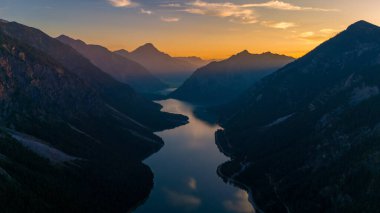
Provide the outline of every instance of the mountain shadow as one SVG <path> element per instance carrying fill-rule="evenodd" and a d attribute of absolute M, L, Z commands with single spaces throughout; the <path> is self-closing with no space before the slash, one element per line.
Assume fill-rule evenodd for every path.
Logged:
<path fill-rule="evenodd" d="M 236 98 L 256 82 L 294 60 L 293 58 L 286 56 L 269 53 L 257 54 L 252 54 L 247 51 L 243 51 L 223 61 L 210 63 L 206 66 L 199 69 L 181 86 L 169 96 L 182 100 L 185 100 L 191 102 L 213 104 L 217 104 L 226 103 Z"/>
<path fill-rule="evenodd" d="M 225 178 L 232 178 L 250 187 L 257 207 L 266 212 L 377 212 L 379 207 L 380 176 L 378 170 L 379 154 L 380 94 L 380 27 L 360 20 L 335 37 L 327 41 L 303 57 L 272 74 L 253 86 L 224 112 L 225 119 L 223 125 L 226 130 L 216 132 L 217 141 L 222 150 L 231 156 L 234 160 L 221 166 L 220 170 Z"/>

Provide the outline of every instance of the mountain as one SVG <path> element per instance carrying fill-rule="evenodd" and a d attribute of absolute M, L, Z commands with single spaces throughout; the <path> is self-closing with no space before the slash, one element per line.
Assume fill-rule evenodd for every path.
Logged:
<path fill-rule="evenodd" d="M 116 53 L 143 65 L 146 68 L 153 74 L 161 79 L 165 82 L 172 84 L 177 85 L 181 83 L 194 71 L 198 68 L 198 66 L 188 62 L 185 60 L 178 59 L 171 56 L 158 50 L 153 44 L 149 43 L 144 45 L 131 52 L 128 52 L 124 50 L 120 50 L 116 51 Z"/>
<path fill-rule="evenodd" d="M 191 57 L 175 57 L 175 58 L 186 62 L 191 64 L 195 67 L 198 68 L 205 66 L 210 63 L 216 60 L 205 60 L 199 57 L 193 56 L 189 56 Z"/>
<path fill-rule="evenodd" d="M 1 141 L 0 148 L 0 204 L 4 212 L 98 212 L 127 210 L 144 198 L 149 192 L 152 185 L 152 175 L 150 170 L 140 162 L 146 156 L 156 151 L 162 146 L 163 142 L 149 130 L 113 108 L 101 98 L 98 92 L 49 56 L 0 32 L 0 67 L 1 71 L 0 82 L 0 103 L 1 120 L 0 135 Z M 113 173 L 112 169 L 120 169 L 120 175 L 124 175 L 130 179 L 121 179 Z M 125 197 L 125 203 L 115 202 L 114 198 L 110 199 L 111 195 L 120 198 Z M 126 164 L 120 165 L 120 160 Z"/>
<path fill-rule="evenodd" d="M 15 22 L 4 22 L 0 24 L 0 31 L 7 35 L 25 43 L 40 51 L 45 53 L 57 62 L 64 66 L 70 72 L 76 75 L 96 90 L 107 103 L 110 106 L 116 110 L 129 116 L 133 119 L 154 130 L 162 130 L 168 128 L 172 128 L 187 121 L 183 116 L 160 112 L 161 106 L 150 101 L 139 95 L 129 86 L 116 80 L 112 77 L 94 65 L 86 58 L 71 47 L 47 35 L 40 30 L 25 26 Z"/>
<path fill-rule="evenodd" d="M 131 85 L 135 89 L 141 92 L 153 92 L 165 89 L 166 85 L 150 73 L 144 67 L 137 63 L 110 51 L 102 46 L 96 45 L 89 45 L 84 42 L 80 40 L 76 40 L 64 35 L 60 35 L 57 39 L 62 42 L 70 46 L 76 50 L 81 54 L 87 58 L 95 65 L 105 72 L 112 76 L 119 81 Z"/>
<path fill-rule="evenodd" d="M 148 196 L 153 184 L 153 173 L 141 161 L 162 147 L 163 141 L 151 132 L 153 128 L 159 129 L 161 122 L 173 122 L 169 126 L 184 120 L 183 116 L 158 113 L 160 107 L 140 97 L 133 90 L 104 73 L 71 48 L 35 29 L 12 22 L 0 21 L 0 28 L 0 157 L 0 208 L 6 212 L 128 212 Z M 146 114 L 157 116 L 141 121 L 136 114 L 137 109 Z M 118 97 L 117 92 L 124 94 Z M 116 98 L 127 98 L 122 101 Z"/>
<path fill-rule="evenodd" d="M 257 54 L 252 54 L 245 50 L 223 61 L 211 63 L 199 69 L 181 86 L 171 94 L 171 97 L 192 102 L 225 103 L 239 96 L 242 92 L 246 90 L 253 84 L 259 80 L 294 60 L 293 58 L 286 56 L 269 53 Z"/>
<path fill-rule="evenodd" d="M 306 55 L 262 80 L 251 88 L 225 113 L 224 131 L 217 131 L 217 141 L 221 149 L 234 160 L 219 167 L 219 174 L 226 179 L 232 178 L 240 185 L 248 186 L 253 195 L 253 199 L 258 209 L 267 212 L 377 212 L 379 207 L 378 194 L 380 187 L 379 158 L 380 88 L 380 27 L 360 20 L 335 37 L 327 41 Z"/>

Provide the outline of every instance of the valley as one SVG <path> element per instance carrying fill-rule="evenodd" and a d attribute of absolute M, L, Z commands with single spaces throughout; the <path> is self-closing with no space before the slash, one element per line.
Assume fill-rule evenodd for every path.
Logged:
<path fill-rule="evenodd" d="M 171 213 L 182 212 L 209 212 L 214 211 L 222 213 L 253 213 L 254 211 L 252 206 L 248 199 L 248 195 L 245 191 L 235 187 L 228 183 L 223 182 L 223 179 L 219 177 L 216 171 L 219 165 L 229 160 L 221 153 L 215 144 L 214 135 L 215 131 L 221 127 L 216 124 L 211 124 L 196 117 L 194 113 L 195 106 L 188 103 L 172 99 L 157 102 L 164 106 L 163 110 L 171 113 L 182 114 L 189 117 L 189 124 L 170 130 L 156 133 L 165 141 L 165 146 L 157 153 L 143 162 L 150 166 L 154 174 L 154 187 L 149 197 L 141 207 L 137 208 L 136 213 L 165 212 Z"/>
<path fill-rule="evenodd" d="M 178 0 L 174 1 L 116 0 L 51 1 L 41 0 L 0 0 L 0 72 L 0 213 L 11 213 L 241 213 L 380 213 L 380 17 L 377 9 L 380 3 L 370 0 L 297 1 L 293 0 Z"/>

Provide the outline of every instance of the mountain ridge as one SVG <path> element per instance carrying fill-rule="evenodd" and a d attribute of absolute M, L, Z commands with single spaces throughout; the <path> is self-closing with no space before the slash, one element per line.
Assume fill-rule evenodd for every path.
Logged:
<path fill-rule="evenodd" d="M 117 212 L 130 209 L 147 196 L 152 186 L 153 177 L 150 169 L 141 163 L 144 158 L 160 149 L 163 144 L 162 139 L 152 133 L 150 129 L 136 124 L 126 117 L 112 110 L 97 89 L 45 53 L 19 40 L 0 30 L 0 71 L 0 111 L 2 115 L 0 119 L 0 141 L 0 198 L 0 205 L 5 212 Z M 121 203 L 109 198 L 109 195 L 124 198 L 125 202 Z M 111 173 L 115 168 L 119 171 L 118 175 Z M 128 177 L 126 180 L 117 175 Z"/>
<path fill-rule="evenodd" d="M 125 114 L 130 115 L 133 119 L 138 120 L 146 126 L 154 130 L 160 130 L 168 128 L 173 128 L 179 124 L 183 124 L 185 120 L 183 116 L 175 115 L 168 113 L 160 112 L 161 106 L 148 100 L 134 91 L 129 85 L 119 82 L 109 75 L 91 63 L 92 62 L 83 56 L 73 48 L 47 35 L 40 30 L 14 22 L 0 24 L 0 30 L 9 36 L 28 44 L 38 50 L 45 53 L 50 57 L 64 66 L 67 70 L 76 75 L 99 92 L 104 100 L 111 106 L 118 111 Z"/>
<path fill-rule="evenodd" d="M 247 89 L 253 84 L 262 78 L 294 60 L 293 58 L 282 55 L 269 53 L 269 52 L 261 54 L 252 54 L 245 50 L 228 58 L 228 59 L 216 62 L 212 62 L 205 66 L 195 71 L 191 77 L 180 87 L 169 96 L 187 101 L 198 102 L 208 102 L 212 104 L 216 104 L 227 103 L 240 95 L 243 91 Z"/>
<path fill-rule="evenodd" d="M 69 45 L 86 57 L 95 65 L 112 76 L 117 80 L 121 82 L 126 83 L 130 85 L 137 90 L 141 92 L 154 92 L 165 89 L 167 86 L 154 76 L 147 70 L 141 65 L 133 61 L 114 53 L 110 51 L 106 48 L 102 46 L 98 45 L 88 44 L 81 40 L 76 40 L 65 35 L 62 35 L 56 38 L 62 42 Z"/>
<path fill-rule="evenodd" d="M 143 45 L 130 52 L 121 50 L 116 51 L 116 53 L 122 55 L 122 56 L 137 62 L 141 64 L 146 68 L 153 74 L 165 82 L 172 84 L 177 85 L 181 83 L 199 66 L 197 63 L 189 63 L 187 60 L 179 59 L 161 51 L 157 48 L 151 43 L 147 43 Z"/>
<path fill-rule="evenodd" d="M 164 52 L 159 51 L 153 44 L 154 43 L 147 43 L 143 45 L 130 52 L 130 53 L 141 54 L 160 54 Z M 169 56 L 168 54 L 164 53 L 167 56 Z"/>
<path fill-rule="evenodd" d="M 274 212 L 290 211 L 295 212 L 345 212 L 376 211 L 378 205 L 376 201 L 377 197 L 374 193 L 380 188 L 377 184 L 369 185 L 369 183 L 377 182 L 380 178 L 377 172 L 373 170 L 379 149 L 375 142 L 379 140 L 378 125 L 380 118 L 377 109 L 380 105 L 380 59 L 380 28 L 366 22 L 357 22 L 336 36 L 323 43 L 303 57 L 287 65 L 278 71 L 268 76 L 253 86 L 234 103 L 233 109 L 225 112 L 224 131 L 217 131 L 218 144 L 232 156 L 234 160 L 220 166 L 220 170 L 225 175 L 245 184 L 251 188 L 255 202 L 263 211 Z M 369 187 L 374 191 L 366 191 Z"/>

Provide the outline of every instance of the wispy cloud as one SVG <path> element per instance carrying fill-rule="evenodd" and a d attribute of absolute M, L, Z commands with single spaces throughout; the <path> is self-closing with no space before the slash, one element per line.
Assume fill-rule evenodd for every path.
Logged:
<path fill-rule="evenodd" d="M 169 3 L 167 4 L 162 4 L 159 6 L 163 7 L 167 7 L 178 8 L 182 7 L 182 5 L 178 3 Z"/>
<path fill-rule="evenodd" d="M 154 12 L 150 10 L 146 10 L 142 8 L 140 11 L 141 15 L 142 14 L 152 15 L 153 13 Z"/>
<path fill-rule="evenodd" d="M 308 7 L 304 7 L 277 0 L 274 0 L 262 3 L 240 4 L 229 2 L 224 2 L 220 3 L 214 2 L 209 2 L 202 0 L 196 0 L 182 5 L 178 4 L 174 4 L 162 5 L 165 7 L 170 7 L 181 8 L 180 11 L 184 11 L 188 13 L 195 14 L 213 16 L 225 18 L 229 18 L 230 21 L 242 23 L 247 24 L 253 24 L 258 22 L 258 16 L 255 10 L 257 8 L 265 8 L 277 10 L 292 11 L 317 11 L 324 12 L 339 11 L 336 9 L 331 9 Z M 285 29 L 293 26 L 289 23 L 285 22 L 281 22 L 277 24 L 270 26 L 276 28 Z"/>
<path fill-rule="evenodd" d="M 298 26 L 294 23 L 290 22 L 274 22 L 268 21 L 264 21 L 260 23 L 263 24 L 261 25 L 268 27 L 278 29 L 286 29 Z"/>
<path fill-rule="evenodd" d="M 117 7 L 133 7 L 138 5 L 137 3 L 133 2 L 130 0 L 108 0 L 108 1 L 112 6 Z"/>
<path fill-rule="evenodd" d="M 259 7 L 268 8 L 280 10 L 299 11 L 316 11 L 327 12 L 340 11 L 336 9 L 317 8 L 311 7 L 304 7 L 296 5 L 291 4 L 286 2 L 276 0 L 272 0 L 264 3 L 245 4 L 241 5 L 241 7 L 248 8 L 257 8 Z"/>
<path fill-rule="evenodd" d="M 171 22 L 176 22 L 180 21 L 180 18 L 176 17 L 161 17 L 161 21 L 166 22 L 173 23 Z"/>
<path fill-rule="evenodd" d="M 310 31 L 301 33 L 296 36 L 296 38 L 303 40 L 315 42 L 319 42 L 324 41 L 336 35 L 339 31 L 340 30 L 330 29 L 322 29 L 318 31 Z"/>
<path fill-rule="evenodd" d="M 220 17 L 224 18 L 228 18 L 232 21 L 237 22 L 250 24 L 257 23 L 257 18 L 252 9 L 248 9 L 232 3 L 210 3 L 200 0 L 196 0 L 196 1 L 188 3 L 186 8 L 181 10 L 193 14 L 206 15 Z"/>

